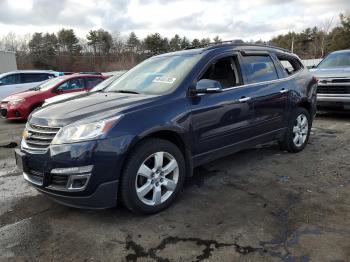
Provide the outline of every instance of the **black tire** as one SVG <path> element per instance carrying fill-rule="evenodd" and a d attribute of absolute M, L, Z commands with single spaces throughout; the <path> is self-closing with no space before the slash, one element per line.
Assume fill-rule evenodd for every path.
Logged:
<path fill-rule="evenodd" d="M 131 153 L 127 160 L 123 170 L 120 186 L 120 194 L 123 204 L 130 210 L 139 214 L 149 214 L 156 213 L 168 207 L 176 198 L 183 186 L 186 174 L 185 173 L 185 161 L 183 155 L 177 146 L 166 140 L 153 138 L 149 138 L 141 142 Z M 141 201 L 136 192 L 136 184 L 137 174 L 139 169 L 146 159 L 157 152 L 165 152 L 171 155 L 176 160 L 178 167 L 178 178 L 176 186 L 169 198 L 162 203 L 152 206 Z M 159 187 L 163 189 L 163 185 Z"/>
<path fill-rule="evenodd" d="M 312 125 L 312 119 L 309 112 L 304 108 L 299 107 L 295 110 L 290 119 L 287 130 L 282 141 L 280 141 L 280 144 L 281 148 L 293 153 L 296 153 L 302 151 L 306 146 L 308 142 Z M 293 129 L 297 122 L 297 117 L 302 115 L 303 115 L 305 116 L 308 122 L 308 128 L 305 141 L 300 145 L 298 147 L 293 140 L 295 136 L 293 132 Z"/>

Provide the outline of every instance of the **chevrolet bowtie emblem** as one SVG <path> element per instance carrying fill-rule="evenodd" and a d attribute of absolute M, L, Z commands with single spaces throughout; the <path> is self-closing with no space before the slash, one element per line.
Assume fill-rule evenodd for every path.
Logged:
<path fill-rule="evenodd" d="M 28 130 L 24 130 L 22 137 L 23 135 L 23 139 L 27 140 L 28 139 L 30 138 L 32 134 L 27 131 Z"/>

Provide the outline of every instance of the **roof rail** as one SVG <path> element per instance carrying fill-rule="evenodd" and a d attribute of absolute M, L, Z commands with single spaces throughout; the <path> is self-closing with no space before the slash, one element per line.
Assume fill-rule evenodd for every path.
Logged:
<path fill-rule="evenodd" d="M 192 49 L 201 48 L 212 49 L 228 45 L 231 46 L 251 46 L 264 47 L 276 49 L 286 52 L 291 53 L 291 51 L 287 49 L 270 45 L 266 44 L 260 44 L 246 43 L 241 40 L 225 40 L 227 41 L 213 42 L 205 44 L 197 45 L 192 45 L 184 48 L 185 50 Z"/>

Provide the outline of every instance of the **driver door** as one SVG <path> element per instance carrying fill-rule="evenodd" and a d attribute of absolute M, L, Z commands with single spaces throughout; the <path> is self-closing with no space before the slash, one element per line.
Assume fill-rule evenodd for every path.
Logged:
<path fill-rule="evenodd" d="M 84 91 L 85 89 L 85 83 L 83 78 L 75 78 L 67 81 L 62 84 L 57 88 L 58 94 L 62 94 L 75 92 Z"/>
<path fill-rule="evenodd" d="M 219 81 L 223 89 L 222 92 L 195 95 L 191 98 L 192 134 L 194 140 L 193 151 L 195 164 L 198 162 L 205 162 L 205 158 L 219 157 L 226 154 L 225 152 L 233 145 L 238 144 L 247 139 L 253 136 L 251 128 L 251 124 L 253 117 L 253 104 L 250 98 L 254 90 L 252 88 L 243 86 L 243 82 L 239 62 L 238 56 L 234 54 L 221 57 L 212 60 L 196 80 L 210 79 Z"/>

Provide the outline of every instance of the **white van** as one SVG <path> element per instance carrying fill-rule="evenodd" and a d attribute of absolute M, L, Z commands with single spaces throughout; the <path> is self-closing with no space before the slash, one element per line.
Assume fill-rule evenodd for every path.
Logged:
<path fill-rule="evenodd" d="M 0 74 L 0 101 L 10 95 L 14 93 L 25 91 L 30 89 L 53 77 L 57 77 L 59 73 L 51 70 L 19 70 Z"/>

